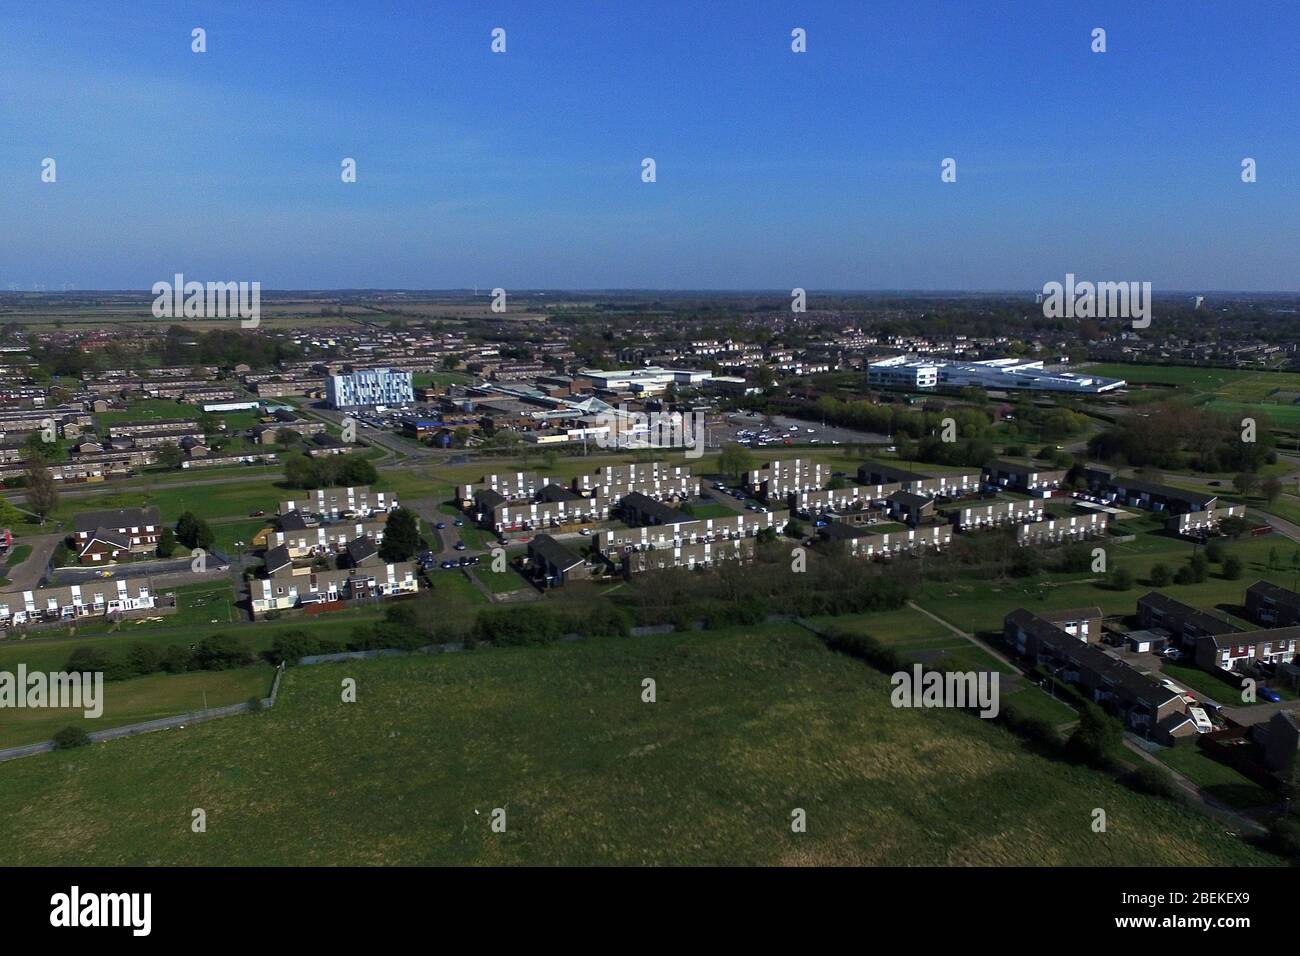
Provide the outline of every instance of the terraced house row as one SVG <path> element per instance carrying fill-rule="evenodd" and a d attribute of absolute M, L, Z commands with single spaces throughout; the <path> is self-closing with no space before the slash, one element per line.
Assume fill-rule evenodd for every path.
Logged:
<path fill-rule="evenodd" d="M 367 486 L 328 488 L 300 492 L 298 497 L 280 502 L 279 513 L 283 516 L 296 511 L 303 515 L 327 519 L 356 516 L 365 517 L 378 512 L 387 512 L 398 506 L 396 493 L 391 492 L 373 491 Z"/>
<path fill-rule="evenodd" d="M 902 530 L 880 530 L 868 525 L 857 525 L 836 521 L 827 524 L 820 532 L 822 540 L 827 548 L 843 547 L 849 556 L 871 559 L 885 559 L 903 555 L 919 555 L 940 551 L 952 544 L 953 526 L 948 524 L 935 524 Z"/>
<path fill-rule="evenodd" d="M 109 580 L 79 584 L 0 593 L 0 629 L 50 622 L 68 621 L 91 616 L 112 616 L 156 609 L 156 599 L 147 578 Z"/>
<path fill-rule="evenodd" d="M 1246 606 L 1258 628 L 1246 629 L 1218 614 L 1184 604 L 1159 592 L 1152 592 L 1138 599 L 1137 617 L 1144 628 L 1163 632 L 1189 652 L 1199 667 L 1210 672 L 1222 671 L 1237 674 L 1254 674 L 1263 665 L 1270 668 L 1295 663 L 1300 650 L 1300 625 L 1292 617 L 1277 614 L 1277 607 L 1300 605 L 1300 595 L 1267 582 L 1259 582 L 1246 591 Z"/>
<path fill-rule="evenodd" d="M 318 571 L 309 568 L 287 569 L 250 582 L 253 613 L 257 615 L 301 607 L 310 607 L 344 601 L 368 600 L 414 593 L 419 589 L 415 566 L 412 562 L 384 564 L 376 558 L 375 563 L 340 570 Z"/>
<path fill-rule="evenodd" d="M 1197 722 L 1182 695 L 1102 649 L 1094 636 L 1100 629 L 1091 627 L 1070 633 L 1049 615 L 1040 615 L 1020 607 L 1005 616 L 1003 636 L 1007 643 L 1034 666 L 1043 668 L 1055 677 L 1077 687 L 1093 701 L 1122 716 L 1128 728 L 1164 743 L 1199 732 Z M 1065 612 L 1067 618 L 1077 617 L 1076 612 Z"/>

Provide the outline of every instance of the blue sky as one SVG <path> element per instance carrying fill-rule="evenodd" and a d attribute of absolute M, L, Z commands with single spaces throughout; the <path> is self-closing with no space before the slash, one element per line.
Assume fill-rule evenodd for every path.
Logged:
<path fill-rule="evenodd" d="M 1152 281 L 1156 289 L 1300 290 L 1300 4 L 1293 2 L 935 2 L 736 3 L 536 2 L 515 4 L 427 2 L 62 2 L 0 5 L 0 287 L 142 288 L 179 271 L 196 280 L 259 280 L 267 288 L 589 288 L 1032 289 L 1072 271 L 1081 278 Z M 791 28 L 807 29 L 808 53 L 790 52 Z M 190 52 L 190 30 L 206 28 L 208 53 Z M 507 53 L 489 52 L 492 28 L 507 29 Z M 1107 53 L 1089 52 L 1092 28 L 1107 29 Z M 340 182 L 342 158 L 357 159 L 358 183 Z M 957 183 L 939 181 L 942 158 L 957 159 Z M 56 158 L 58 182 L 40 182 L 42 158 Z M 1258 183 L 1241 183 L 1240 161 L 1257 160 Z M 658 182 L 641 183 L 640 161 L 655 158 Z"/>

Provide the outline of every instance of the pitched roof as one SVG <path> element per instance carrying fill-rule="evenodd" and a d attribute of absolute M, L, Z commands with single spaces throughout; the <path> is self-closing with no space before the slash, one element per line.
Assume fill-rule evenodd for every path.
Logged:
<path fill-rule="evenodd" d="M 553 565 L 561 571 L 567 571 L 574 567 L 584 564 L 583 558 L 551 536 L 546 534 L 538 534 L 529 543 L 529 550 L 539 556 L 549 564 Z"/>
<path fill-rule="evenodd" d="M 279 546 L 268 550 L 265 557 L 266 570 L 268 575 L 272 575 L 293 564 L 287 546 Z"/>
<path fill-rule="evenodd" d="M 78 533 L 94 531 L 101 528 L 121 528 L 140 527 L 148 525 L 158 526 L 161 520 L 159 507 L 153 505 L 142 508 L 131 508 L 79 513 L 73 517 L 74 528 Z"/>

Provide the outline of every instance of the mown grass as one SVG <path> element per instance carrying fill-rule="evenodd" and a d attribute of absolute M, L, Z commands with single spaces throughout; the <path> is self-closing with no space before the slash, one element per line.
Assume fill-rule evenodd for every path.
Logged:
<path fill-rule="evenodd" d="M 887 679 L 790 624 L 759 628 L 397 658 L 289 670 L 276 708 L 265 713 L 0 765 L 0 843 L 11 863 L 84 865 L 537 864 L 1255 865 L 1277 862 L 1181 806 L 1133 793 L 1105 777 L 1034 754 L 998 725 L 953 711 L 894 709 Z M 207 810 L 207 833 L 195 835 L 188 826 L 195 806 Z M 342 678 L 357 680 L 357 703 L 340 702 Z M 642 679 L 657 681 L 657 703 L 641 702 Z M 1107 809 L 1107 832 L 1092 833 L 1092 811 Z M 489 829 L 493 808 L 506 810 L 506 833 Z M 795 807 L 808 814 L 807 833 L 790 831 Z"/>

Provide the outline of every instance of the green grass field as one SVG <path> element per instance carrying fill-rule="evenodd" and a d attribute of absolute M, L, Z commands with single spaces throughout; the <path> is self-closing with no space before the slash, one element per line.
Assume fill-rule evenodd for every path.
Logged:
<path fill-rule="evenodd" d="M 0 765 L 0 844 L 16 865 L 564 864 L 1267 865 L 1278 861 L 1224 834 L 1222 827 L 1175 804 L 1135 794 L 1102 775 L 1033 754 L 1001 727 L 955 711 L 893 709 L 887 679 L 790 624 L 750 629 L 386 659 L 291 669 L 272 711 Z M 188 826 L 195 806 L 207 810 L 207 833 L 194 834 Z M 340 680 L 357 680 L 357 704 L 340 702 Z M 494 808 L 506 810 L 507 832 L 494 834 L 488 825 Z M 1090 825 L 1094 807 L 1107 810 L 1107 832 L 1094 834 Z M 641 702 L 644 677 L 657 680 L 657 703 Z M 790 831 L 795 807 L 807 811 L 807 833 Z"/>
<path fill-rule="evenodd" d="M 1156 756 L 1166 765 L 1182 774 L 1194 783 L 1205 789 L 1208 794 L 1237 809 L 1246 809 L 1271 806 L 1277 799 L 1276 795 L 1255 783 L 1233 768 L 1214 760 L 1196 746 L 1194 741 L 1187 741 L 1177 746 L 1163 750 Z"/>
<path fill-rule="evenodd" d="M 103 713 L 99 718 L 87 719 L 82 710 L 48 709 L 7 709 L 5 719 L 0 725 L 0 748 L 49 740 L 65 726 L 78 726 L 89 732 L 196 711 L 204 708 L 244 702 L 253 696 L 264 697 L 269 693 L 275 668 L 265 665 L 222 671 L 202 671 L 180 674 L 158 674 L 126 680 L 105 682 Z"/>

